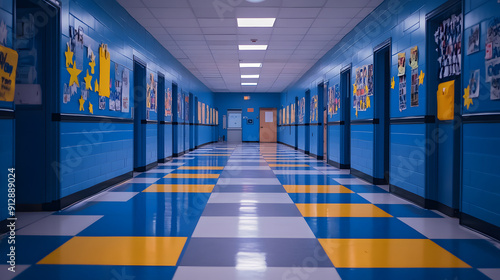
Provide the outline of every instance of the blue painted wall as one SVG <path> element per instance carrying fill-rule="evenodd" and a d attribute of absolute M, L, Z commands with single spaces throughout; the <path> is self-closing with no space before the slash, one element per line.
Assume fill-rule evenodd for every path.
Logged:
<path fill-rule="evenodd" d="M 219 119 L 218 134 L 227 140 L 227 131 L 223 129 L 222 119 L 223 121 L 223 115 L 227 115 L 227 109 L 242 109 L 242 141 L 259 141 L 259 108 L 278 108 L 280 104 L 280 93 L 215 93 L 215 104 L 219 111 Z M 252 119 L 254 124 L 248 124 L 246 119 Z M 247 108 L 253 108 L 255 112 L 248 112 Z M 250 100 L 244 100 L 244 96 L 250 96 Z"/>
<path fill-rule="evenodd" d="M 466 123 L 463 127 L 463 138 L 462 193 L 461 208 L 462 212 L 500 227 L 500 187 L 499 181 L 500 177 L 498 170 L 500 170 L 500 149 L 498 144 L 500 140 L 500 123 Z M 485 83 L 485 48 L 486 34 L 490 21 L 494 18 L 500 19 L 500 4 L 493 0 L 465 0 L 464 9 L 466 13 L 464 21 L 465 37 L 465 42 L 468 42 L 471 27 L 480 23 L 480 52 L 464 56 L 464 73 L 462 81 L 465 88 L 469 85 L 470 73 L 476 69 L 480 69 L 480 92 L 479 97 L 473 99 L 473 103 L 468 109 L 462 105 L 462 111 L 463 115 L 487 113 L 498 113 L 500 109 L 500 100 L 490 100 L 490 83 Z"/>
<path fill-rule="evenodd" d="M 94 54 L 98 54 L 98 44 L 103 43 L 108 45 L 112 63 L 116 62 L 130 70 L 130 100 L 133 105 L 133 58 L 136 57 L 146 63 L 148 74 L 153 73 L 157 82 L 157 73 L 165 74 L 166 88 L 172 88 L 173 81 L 186 91 L 192 92 L 201 100 L 213 101 L 212 92 L 186 69 L 115 1 L 69 0 L 62 0 L 61 5 L 61 69 L 60 82 L 61 92 L 55 97 L 59 99 L 59 113 L 73 113 L 90 115 L 87 102 L 83 112 L 79 111 L 75 103 L 62 104 L 63 85 L 69 81 L 69 76 L 65 66 L 64 53 L 69 37 L 69 26 L 82 27 L 86 36 L 85 40 L 91 41 Z M 112 124 L 106 127 L 98 123 L 72 123 L 64 122 L 53 126 L 60 126 L 59 135 L 53 135 L 60 138 L 59 170 L 54 171 L 61 176 L 53 196 L 40 196 L 30 193 L 24 203 L 34 204 L 47 203 L 72 194 L 133 170 L 133 124 Z M 145 130 L 146 135 L 145 152 L 146 164 L 158 161 L 158 126 L 147 124 Z M 94 106 L 94 116 L 107 116 L 125 118 L 132 118 L 132 113 L 124 113 L 108 110 L 108 103 L 105 110 L 98 110 L 98 98 L 96 93 L 90 91 L 89 100 Z M 172 139 L 171 124 L 165 130 L 165 157 L 172 154 Z M 156 120 L 158 114 L 150 111 L 150 120 Z M 7 1 L 2 1 L 2 9 L 8 6 Z M 86 71 L 86 61 L 84 61 L 82 73 Z M 80 74 L 78 78 L 82 83 L 84 75 Z M 211 131 L 206 131 L 207 136 L 211 139 Z M 95 137 L 89 141 L 88 136 Z M 3 18 L 3 9 L 0 14 Z"/>
<path fill-rule="evenodd" d="M 373 63 L 373 49 L 388 39 L 392 39 L 391 77 L 395 77 L 396 83 L 390 94 L 390 118 L 418 117 L 435 114 L 430 104 L 435 103 L 435 93 L 427 93 L 427 76 L 419 89 L 419 106 L 412 108 L 410 102 L 411 68 L 407 65 L 406 69 L 407 109 L 399 111 L 399 102 L 397 68 L 397 54 L 405 51 L 408 62 L 411 47 L 418 46 L 419 54 L 419 73 L 428 71 L 426 61 L 426 34 L 426 15 L 446 2 L 445 0 L 433 1 L 386 0 L 349 33 L 294 84 L 282 93 L 281 106 L 287 106 L 296 96 L 300 99 L 309 88 L 313 97 L 318 84 L 327 81 L 330 86 L 340 83 L 340 70 L 347 65 L 352 65 L 351 84 L 354 84 L 356 68 Z M 498 176 L 500 153 L 498 146 L 500 124 L 468 123 L 463 125 L 462 134 L 462 166 L 460 171 L 462 178 L 461 211 L 500 227 L 500 209 L 497 202 L 500 197 L 500 188 L 498 182 Z M 429 151 L 429 141 L 440 141 L 433 138 L 432 124 L 392 124 L 390 130 L 390 183 L 412 193 L 425 198 L 430 198 L 432 183 L 435 179 L 433 156 L 435 151 Z M 469 83 L 470 72 L 475 69 L 481 69 L 481 86 L 480 97 L 473 100 L 474 104 L 468 109 L 461 108 L 462 114 L 489 113 L 498 113 L 500 109 L 500 101 L 490 101 L 490 83 L 484 83 L 485 62 L 485 41 L 488 24 L 493 17 L 500 15 L 500 4 L 495 0 L 463 0 L 464 21 L 463 60 L 462 82 L 465 88 Z M 380 171 L 374 167 L 374 125 L 352 125 L 351 130 L 351 164 L 353 168 L 375 177 L 380 177 Z M 328 159 L 338 162 L 340 153 L 339 126 L 329 126 Z M 467 56 L 466 49 L 470 27 L 476 24 L 481 24 L 481 51 Z M 371 108 L 357 114 L 355 110 L 351 110 L 351 120 L 374 119 L 375 102 L 372 98 Z M 309 138 L 304 140 L 299 137 L 298 148 L 315 153 L 315 137 L 311 132 Z M 446 205 L 451 206 L 448 197 L 442 197 L 438 195 L 435 199 Z M 280 134 L 281 141 L 290 144 L 291 138 L 282 131 Z M 339 121 L 339 115 L 333 115 L 328 121 Z M 305 128 L 298 127 L 300 135 L 305 132 Z M 352 96 L 350 104 L 341 104 L 341 106 L 352 106 Z M 451 157 L 445 165 L 452 165 Z M 305 145 L 308 139 L 311 147 Z"/>

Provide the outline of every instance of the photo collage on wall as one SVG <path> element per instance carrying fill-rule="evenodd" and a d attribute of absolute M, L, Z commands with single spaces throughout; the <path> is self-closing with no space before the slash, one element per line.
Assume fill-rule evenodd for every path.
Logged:
<path fill-rule="evenodd" d="M 314 95 L 311 99 L 310 108 L 310 122 L 313 122 L 318 121 L 318 95 Z"/>
<path fill-rule="evenodd" d="M 398 65 L 399 87 L 399 110 L 400 112 L 404 110 L 406 110 L 406 61 L 406 53 L 399 53 L 398 56 Z"/>
<path fill-rule="evenodd" d="M 328 97 L 328 114 L 330 118 L 337 114 L 339 109 L 340 109 L 340 97 L 339 84 L 337 84 L 329 88 Z"/>
<path fill-rule="evenodd" d="M 70 27 L 70 41 L 66 44 L 65 55 L 65 66 L 69 77 L 69 81 L 63 85 L 63 89 L 62 98 L 63 104 L 71 104 L 72 108 L 78 108 L 78 112 L 88 112 L 94 115 L 94 107 L 102 111 L 106 110 L 124 113 L 130 113 L 130 74 L 131 70 L 111 60 L 110 53 L 106 44 L 97 44 L 94 40 L 83 33 L 83 27 L 76 28 Z M 98 46 L 98 49 L 92 49 L 92 46 Z"/>
<path fill-rule="evenodd" d="M 149 120 L 150 118 L 150 112 L 157 112 L 157 83 L 155 80 L 155 75 L 152 73 L 150 73 L 148 78 L 146 90 L 146 119 Z"/>
<path fill-rule="evenodd" d="M 409 64 L 411 68 L 411 107 L 415 107 L 419 106 L 419 80 L 418 61 L 419 59 L 418 46 L 416 46 L 410 49 L 410 57 Z"/>
<path fill-rule="evenodd" d="M 373 64 L 365 65 L 361 67 L 356 69 L 355 76 L 355 90 L 353 96 L 353 106 L 356 110 L 356 112 L 361 111 L 366 111 L 366 109 L 371 107 L 371 103 L 370 96 L 373 96 L 374 89 Z"/>
<path fill-rule="evenodd" d="M 183 101 L 182 103 L 183 98 L 183 94 L 179 92 L 176 97 L 177 109 L 177 121 L 180 122 L 182 121 L 183 115 Z"/>
<path fill-rule="evenodd" d="M 305 119 L 305 97 L 302 97 L 299 102 L 299 123 L 304 123 Z"/>
<path fill-rule="evenodd" d="M 184 120 L 187 122 L 189 122 L 189 96 L 190 95 L 186 94 L 184 96 Z"/>
<path fill-rule="evenodd" d="M 282 125 L 282 118 L 281 113 L 282 115 L 282 109 L 280 108 L 278 112 L 278 124 L 281 125 Z"/>
<path fill-rule="evenodd" d="M 293 103 L 289 106 L 291 106 L 291 124 L 295 124 L 296 120 L 295 117 L 296 119 L 296 108 L 295 103 Z"/>
<path fill-rule="evenodd" d="M 496 18 L 491 20 L 488 24 L 487 34 L 486 41 L 486 52 L 485 59 L 486 73 L 485 82 L 490 84 L 490 100 L 500 100 L 500 34 L 500 18 Z M 476 91 L 479 91 L 478 87 Z"/>
<path fill-rule="evenodd" d="M 461 61 L 462 31 L 462 14 L 457 15 L 453 15 L 449 18 L 443 21 L 437 29 L 434 35 L 435 42 L 437 46 L 439 68 L 438 75 L 439 79 L 443 79 L 449 77 L 459 75 L 461 74 Z"/>

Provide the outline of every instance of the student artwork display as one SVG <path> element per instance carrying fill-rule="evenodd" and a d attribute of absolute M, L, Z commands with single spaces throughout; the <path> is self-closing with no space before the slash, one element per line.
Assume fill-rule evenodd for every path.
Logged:
<path fill-rule="evenodd" d="M 8 32 L 7 27 L 4 21 L 2 20 L 0 23 L 0 45 L 5 45 L 7 40 L 7 36 Z"/>
<path fill-rule="evenodd" d="M 178 120 L 182 120 L 183 115 L 182 110 L 182 94 L 180 93 L 178 93 L 176 98 L 177 106 L 177 116 Z"/>
<path fill-rule="evenodd" d="M 184 119 L 185 121 L 189 121 L 189 95 L 185 95 L 184 100 Z"/>
<path fill-rule="evenodd" d="M 339 85 L 337 84 L 331 87 L 330 87 L 328 95 L 328 112 L 330 119 L 333 115 L 337 114 L 340 107 L 340 98 Z"/>
<path fill-rule="evenodd" d="M 469 83 L 470 89 L 469 94 L 469 98 L 477 98 L 479 97 L 480 83 L 480 70 L 478 69 L 471 72 Z"/>
<path fill-rule="evenodd" d="M 153 73 L 150 73 L 149 78 L 146 89 L 146 101 L 147 119 L 149 119 L 149 112 L 157 112 L 157 83 L 154 78 L 155 78 Z"/>
<path fill-rule="evenodd" d="M 100 48 L 99 49 L 99 66 L 100 75 L 99 84 L 100 86 L 99 91 L 99 95 L 101 96 L 110 97 L 110 65 L 111 67 L 110 54 L 108 48 L 106 44 L 101 44 Z M 71 81 L 70 84 L 71 86 Z"/>
<path fill-rule="evenodd" d="M 373 64 L 365 65 L 361 67 L 356 69 L 355 82 L 353 86 L 353 106 L 356 110 L 356 112 L 361 111 L 366 111 L 366 109 L 371 107 L 371 103 L 370 96 L 372 96 L 374 91 L 373 84 Z"/>
<path fill-rule="evenodd" d="M 198 113 L 197 112 L 198 116 L 198 123 L 202 124 L 200 123 L 202 123 L 201 107 L 202 106 L 200 101 L 199 100 L 197 105 L 198 105 L 197 109 L 198 107 L 197 111 Z"/>
<path fill-rule="evenodd" d="M 281 125 L 282 125 L 282 118 L 281 113 L 282 115 L 282 109 L 279 109 L 278 114 L 278 124 Z"/>
<path fill-rule="evenodd" d="M 486 83 L 490 83 L 490 100 L 500 100 L 500 18 L 495 18 L 489 22 L 488 27 L 486 41 L 486 49 L 485 64 L 486 68 L 485 81 Z"/>
<path fill-rule="evenodd" d="M 210 105 L 206 104 L 206 118 L 205 123 L 208 124 L 209 124 L 209 106 Z"/>
<path fill-rule="evenodd" d="M 310 110 L 310 120 L 311 122 L 319 120 L 318 119 L 318 95 L 314 95 L 311 99 Z"/>
<path fill-rule="evenodd" d="M 406 53 L 398 53 L 398 76 L 402 76 L 406 74 Z"/>
<path fill-rule="evenodd" d="M 290 111 L 289 106 L 290 106 L 289 104 L 286 108 L 286 115 L 285 124 L 290 124 Z"/>
<path fill-rule="evenodd" d="M 15 90 L 16 76 L 16 72 L 18 61 L 18 53 L 14 50 L 0 45 L 0 101 L 6 101 L 11 102 L 14 100 Z"/>
<path fill-rule="evenodd" d="M 124 69 L 121 75 L 122 76 L 121 85 L 121 111 L 124 113 L 129 113 L 130 109 L 130 73 L 128 69 Z"/>
<path fill-rule="evenodd" d="M 399 110 L 400 112 L 404 110 L 406 110 L 406 75 L 404 75 L 399 77 Z"/>
<path fill-rule="evenodd" d="M 202 110 L 201 119 L 201 123 L 204 124 L 205 124 L 205 119 L 206 121 L 205 116 L 205 104 L 203 103 L 201 103 Z"/>
<path fill-rule="evenodd" d="M 470 29 L 468 45 L 468 53 L 469 55 L 475 53 L 479 51 L 480 37 L 480 24 L 478 24 L 476 25 L 471 27 Z"/>
<path fill-rule="evenodd" d="M 304 123 L 305 111 L 305 97 L 302 97 L 299 102 L 299 123 Z"/>
<path fill-rule="evenodd" d="M 283 125 L 287 123 L 285 123 L 286 115 L 285 117 L 286 111 L 284 107 L 282 110 L 282 114 L 281 118 L 282 116 L 282 121 Z"/>
<path fill-rule="evenodd" d="M 291 104 L 291 124 L 295 124 L 296 120 L 295 121 L 296 111 L 295 104 L 293 104 L 295 103 Z"/>
<path fill-rule="evenodd" d="M 165 117 L 172 117 L 172 93 L 170 89 L 171 88 L 167 88 L 167 89 L 165 92 L 165 98 L 164 96 L 165 104 L 165 111 L 164 113 Z M 199 108 L 199 104 L 198 102 L 198 106 Z"/>
<path fill-rule="evenodd" d="M 109 109 L 112 111 L 121 111 L 122 93 L 122 74 L 124 71 L 124 67 L 116 63 L 114 63 L 114 69 L 115 73 L 114 82 L 114 89 L 110 91 L 109 105 Z"/>
<path fill-rule="evenodd" d="M 409 63 L 411 68 L 411 107 L 415 107 L 419 106 L 419 84 L 418 61 L 419 58 L 418 53 L 418 47 L 416 46 L 412 48 L 411 47 L 410 55 L 410 59 Z"/>
<path fill-rule="evenodd" d="M 461 66 L 462 22 L 462 14 L 458 15 L 453 15 L 441 23 L 434 34 L 435 42 L 437 45 L 436 51 L 438 52 L 438 62 L 440 66 L 438 79 L 441 79 L 461 74 Z"/>
<path fill-rule="evenodd" d="M 216 112 L 216 125 L 219 125 L 219 113 L 217 109 Z"/>

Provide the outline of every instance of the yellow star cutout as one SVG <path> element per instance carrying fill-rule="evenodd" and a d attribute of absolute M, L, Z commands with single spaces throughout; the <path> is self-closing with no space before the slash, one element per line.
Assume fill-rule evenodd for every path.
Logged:
<path fill-rule="evenodd" d="M 66 62 L 66 67 L 68 67 L 72 64 L 74 64 L 73 61 L 73 54 L 74 54 L 70 49 L 69 43 L 67 43 L 67 51 L 65 52 Z"/>
<path fill-rule="evenodd" d="M 89 71 L 87 69 L 87 73 L 86 77 L 84 77 L 86 88 L 86 90 L 92 90 L 92 84 L 91 86 L 92 76 L 89 75 Z"/>
<path fill-rule="evenodd" d="M 421 72 L 419 76 L 419 85 L 423 85 L 425 75 L 421 69 Z"/>
<path fill-rule="evenodd" d="M 473 105 L 473 101 L 470 97 L 469 93 L 470 89 L 470 84 L 468 87 L 464 89 L 464 96 L 463 94 L 464 102 L 464 107 L 467 107 L 467 111 L 472 103 Z"/>
<path fill-rule="evenodd" d="M 95 74 L 95 69 L 94 69 L 96 64 L 95 61 L 91 60 L 93 61 L 89 62 L 89 66 L 91 67 L 91 74 Z"/>
<path fill-rule="evenodd" d="M 358 116 L 358 110 L 356 105 L 356 111 L 355 114 L 357 118 Z"/>
<path fill-rule="evenodd" d="M 371 108 L 371 103 L 370 98 L 371 97 L 367 96 L 366 101 L 366 106 L 367 108 Z"/>
<path fill-rule="evenodd" d="M 396 78 L 392 77 L 391 85 L 391 89 L 394 89 L 395 87 L 395 79 Z"/>
<path fill-rule="evenodd" d="M 83 98 L 83 96 L 81 96 L 81 98 L 79 100 L 80 108 L 79 106 L 79 111 L 84 111 L 84 107 L 85 101 Z"/>
<path fill-rule="evenodd" d="M 366 87 L 365 85 L 365 93 L 367 94 L 369 90 L 367 85 Z"/>
<path fill-rule="evenodd" d="M 95 92 L 99 92 L 99 87 L 97 79 L 96 78 L 95 83 L 94 90 Z"/>
<path fill-rule="evenodd" d="M 71 86 L 74 84 L 75 84 L 79 87 L 78 75 L 83 71 L 76 68 L 76 64 L 73 63 L 73 67 L 71 68 L 68 67 L 67 70 L 69 72 L 70 76 L 69 86 Z"/>
<path fill-rule="evenodd" d="M 357 92 L 357 84 L 353 84 L 353 91 L 355 95 Z"/>
<path fill-rule="evenodd" d="M 89 110 L 92 115 L 93 113 L 93 107 L 92 102 L 91 104 L 89 100 Z"/>

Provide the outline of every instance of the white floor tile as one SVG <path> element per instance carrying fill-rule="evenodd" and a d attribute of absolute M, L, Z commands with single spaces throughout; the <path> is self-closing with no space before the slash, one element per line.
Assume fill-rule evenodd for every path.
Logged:
<path fill-rule="evenodd" d="M 270 170 L 272 169 L 268 166 L 237 166 L 232 165 L 228 166 L 225 166 L 224 170 L 234 170 L 238 171 L 251 170 Z"/>
<path fill-rule="evenodd" d="M 30 267 L 30 265 L 20 265 L 16 264 L 15 267 L 15 272 L 12 272 L 7 269 L 11 266 L 2 264 L 0 266 L 0 279 L 5 280 L 10 280 L 12 279 Z"/>
<path fill-rule="evenodd" d="M 373 204 L 412 204 L 412 203 L 408 201 L 389 193 L 360 193 L 357 195 L 359 195 Z"/>
<path fill-rule="evenodd" d="M 172 172 L 176 169 L 151 169 L 151 170 L 144 172 L 147 173 L 162 173 L 167 174 Z"/>
<path fill-rule="evenodd" d="M 64 236 L 74 236 L 76 235 L 98 220 L 104 216 L 93 215 L 95 216 L 79 215 L 51 215 L 21 229 L 16 232 L 17 235 L 41 235 Z"/>
<path fill-rule="evenodd" d="M 500 269 L 477 269 L 481 272 L 490 278 L 494 280 L 496 280 L 500 279 Z"/>
<path fill-rule="evenodd" d="M 162 178 L 134 178 L 129 180 L 128 180 L 124 183 L 150 183 L 152 184 L 161 179 Z"/>
<path fill-rule="evenodd" d="M 293 203 L 288 194 L 284 193 L 231 193 L 215 192 L 217 193 L 212 193 L 207 203 Z"/>
<path fill-rule="evenodd" d="M 459 225 L 458 219 L 450 218 L 398 218 L 402 221 L 425 236 L 430 239 L 485 239 L 485 237 L 466 228 Z"/>
<path fill-rule="evenodd" d="M 273 172 L 277 175 L 323 175 L 323 173 L 319 171 L 315 170 L 273 170 Z"/>
<path fill-rule="evenodd" d="M 238 267 L 206 267 L 184 266 L 178 267 L 173 279 L 176 280 L 190 280 L 194 279 L 215 280 L 224 280 L 228 279 L 235 280 L 253 280 L 257 279 L 262 280 L 277 280 L 281 279 L 314 280 L 339 280 L 341 279 L 335 268 L 313 267 L 292 267 L 250 267 L 246 268 L 242 266 Z"/>
<path fill-rule="evenodd" d="M 281 185 L 280 181 L 276 178 L 219 178 L 218 182 L 216 183 L 219 185 Z"/>
<path fill-rule="evenodd" d="M 99 194 L 88 200 L 90 201 L 111 202 L 125 202 L 129 200 L 138 194 L 140 192 L 105 192 L 100 194 Z"/>
<path fill-rule="evenodd" d="M 16 212 L 17 221 L 16 222 L 16 228 L 19 229 L 24 227 L 35 222 L 53 214 L 55 212 Z"/>
<path fill-rule="evenodd" d="M 334 180 L 343 185 L 371 185 L 365 181 L 361 180 L 362 179 L 352 178 L 334 178 Z"/>

